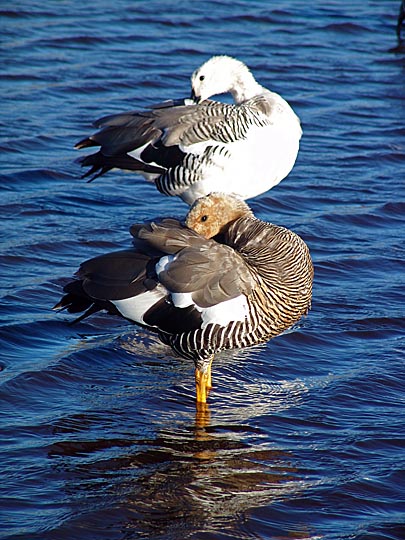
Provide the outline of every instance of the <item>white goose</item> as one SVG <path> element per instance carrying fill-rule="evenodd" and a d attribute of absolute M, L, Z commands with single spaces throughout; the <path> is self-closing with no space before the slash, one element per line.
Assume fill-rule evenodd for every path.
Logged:
<path fill-rule="evenodd" d="M 94 123 L 99 131 L 76 144 L 77 149 L 99 146 L 100 150 L 79 160 L 82 166 L 89 166 L 90 170 L 84 176 L 93 175 L 92 180 L 114 168 L 139 172 L 155 184 L 159 191 L 167 195 L 180 196 L 189 206 L 197 199 L 214 191 L 233 194 L 243 199 L 249 199 L 269 190 L 289 174 L 295 162 L 302 133 L 299 119 L 290 106 L 281 96 L 261 86 L 255 79 L 245 64 L 238 60 L 227 56 L 214 56 L 195 71 L 191 78 L 193 101 L 186 100 L 166 102 L 146 111 L 133 111 L 105 117 Z M 232 94 L 235 104 L 227 104 L 207 99 L 214 95 L 228 92 Z"/>
<path fill-rule="evenodd" d="M 213 193 L 196 201 L 188 213 L 185 226 L 173 219 L 165 219 L 159 223 L 132 226 L 131 231 L 135 239 L 135 248 L 99 256 L 82 264 L 75 280 L 64 286 L 65 295 L 55 307 L 74 313 L 86 312 L 77 321 L 103 309 L 158 332 L 161 340 L 183 356 L 195 360 L 197 401 L 205 403 L 211 386 L 211 364 L 214 354 L 222 350 L 263 343 L 287 329 L 307 313 L 311 303 L 313 268 L 308 248 L 302 239 L 290 230 L 257 219 L 246 203 L 230 195 Z"/>

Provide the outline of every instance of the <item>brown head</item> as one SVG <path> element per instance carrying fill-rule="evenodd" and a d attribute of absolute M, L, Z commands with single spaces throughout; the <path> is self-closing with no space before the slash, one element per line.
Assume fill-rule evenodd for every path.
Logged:
<path fill-rule="evenodd" d="M 228 225 L 243 216 L 248 216 L 253 217 L 253 213 L 247 204 L 242 200 L 232 195 L 221 193 L 213 193 L 199 199 L 191 206 L 186 218 L 186 226 L 195 231 L 206 238 L 211 238 L 225 231 Z"/>

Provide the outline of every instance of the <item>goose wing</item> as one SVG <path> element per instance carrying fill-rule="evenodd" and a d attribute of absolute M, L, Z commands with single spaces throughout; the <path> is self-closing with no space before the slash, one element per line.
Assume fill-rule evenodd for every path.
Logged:
<path fill-rule="evenodd" d="M 160 106 L 144 111 L 132 111 L 106 116 L 96 121 L 95 125 L 99 131 L 77 143 L 75 147 L 79 149 L 95 146 L 100 146 L 104 155 L 109 156 L 125 154 L 142 148 L 139 158 L 145 150 L 145 145 L 158 145 L 159 141 L 165 147 L 177 146 L 184 152 L 192 145 L 202 143 L 228 143 L 245 137 L 247 131 L 252 124 L 265 125 L 271 123 L 271 113 L 273 105 L 269 99 L 262 95 L 254 98 L 240 105 L 226 104 L 209 100 L 197 105 L 186 105 Z M 159 161 L 159 155 L 154 155 L 155 163 L 164 167 L 165 163 Z"/>
<path fill-rule="evenodd" d="M 241 257 L 232 248 L 204 238 L 173 219 L 165 219 L 158 223 L 154 222 L 146 225 L 135 225 L 130 229 L 135 238 L 135 247 L 99 256 L 82 263 L 76 275 L 77 279 L 64 288 L 66 294 L 55 308 L 65 308 L 73 314 L 91 308 L 79 320 L 100 309 L 120 314 L 140 324 L 155 326 L 166 331 L 175 327 L 181 330 L 198 325 L 201 313 L 206 309 L 250 293 L 255 286 L 254 276 Z M 171 319 L 175 318 L 176 326 Z"/>
<path fill-rule="evenodd" d="M 165 220 L 160 224 L 154 223 L 144 226 L 135 225 L 130 229 L 135 238 L 145 241 L 152 247 L 172 256 L 162 259 L 156 268 L 159 282 L 171 293 L 175 303 L 180 298 L 172 295 L 181 294 L 190 295 L 190 300 L 201 308 L 211 307 L 242 295 L 249 295 L 256 286 L 255 277 L 251 270 L 242 257 L 230 247 L 219 243 L 212 239 L 206 239 L 191 229 L 178 227 L 175 220 Z"/>

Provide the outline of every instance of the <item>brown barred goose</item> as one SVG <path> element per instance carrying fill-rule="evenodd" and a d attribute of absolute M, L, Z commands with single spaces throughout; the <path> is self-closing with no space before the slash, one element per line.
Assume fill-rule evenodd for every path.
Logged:
<path fill-rule="evenodd" d="M 144 111 L 131 111 L 108 116 L 94 122 L 99 131 L 76 144 L 77 149 L 100 146 L 99 152 L 78 159 L 82 166 L 91 167 L 84 176 L 92 175 L 92 180 L 114 168 L 138 172 L 154 183 L 159 191 L 167 195 L 178 196 L 190 205 L 198 198 L 215 191 L 230 193 L 245 199 L 257 196 L 273 187 L 289 174 L 296 160 L 302 132 L 299 119 L 290 106 L 281 96 L 261 86 L 244 63 L 228 56 L 214 56 L 194 72 L 191 79 L 193 100 L 168 101 Z M 208 100 L 211 96 L 228 92 L 232 93 L 235 103 L 229 104 Z"/>
<path fill-rule="evenodd" d="M 85 312 L 77 321 L 103 309 L 158 332 L 162 341 L 170 346 L 182 356 L 195 360 L 197 401 L 205 403 L 211 384 L 211 364 L 214 354 L 225 349 L 245 347 L 264 342 L 286 330 L 308 312 L 311 303 L 313 268 L 308 248 L 302 239 L 290 230 L 257 219 L 246 203 L 228 194 L 214 193 L 197 201 L 190 209 L 184 225 L 172 218 L 144 225 L 132 225 L 131 230 L 135 244 L 133 248 L 96 257 L 82 264 L 77 274 L 78 279 L 65 286 L 65 295 L 54 308 L 65 308 L 72 313 Z"/>

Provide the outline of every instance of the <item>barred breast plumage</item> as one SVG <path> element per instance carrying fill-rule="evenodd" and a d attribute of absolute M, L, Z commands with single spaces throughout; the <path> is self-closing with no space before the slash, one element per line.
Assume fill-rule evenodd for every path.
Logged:
<path fill-rule="evenodd" d="M 138 172 L 154 183 L 162 194 L 179 196 L 190 206 L 196 199 L 215 191 L 220 191 L 236 195 L 243 199 L 251 198 L 273 187 L 289 174 L 296 160 L 302 131 L 299 120 L 287 102 L 280 96 L 257 83 L 247 66 L 238 60 L 225 56 L 216 56 L 209 60 L 194 72 L 191 79 L 193 100 L 169 101 L 144 111 L 133 111 L 107 116 L 95 122 L 98 132 L 76 144 L 77 149 L 100 146 L 100 151 L 79 159 L 80 165 L 91 167 L 84 176 L 93 175 L 92 180 L 114 168 Z M 213 95 L 229 92 L 234 96 L 235 104 L 227 104 L 208 100 Z"/>
<path fill-rule="evenodd" d="M 306 314 L 310 306 L 312 290 L 313 268 L 308 248 L 302 239 L 290 230 L 257 219 L 245 202 L 228 194 L 214 193 L 196 201 L 188 213 L 185 226 L 176 220 L 166 219 L 158 223 L 132 226 L 131 231 L 135 239 L 134 248 L 97 257 L 82 264 L 77 279 L 65 287 L 66 294 L 55 308 L 66 308 L 73 313 L 85 312 L 79 320 L 101 309 L 105 309 L 158 332 L 161 339 L 181 355 L 194 360 L 196 367 L 197 400 L 205 402 L 211 383 L 211 362 L 214 354 L 225 349 L 248 346 L 264 342 L 284 331 Z"/>

